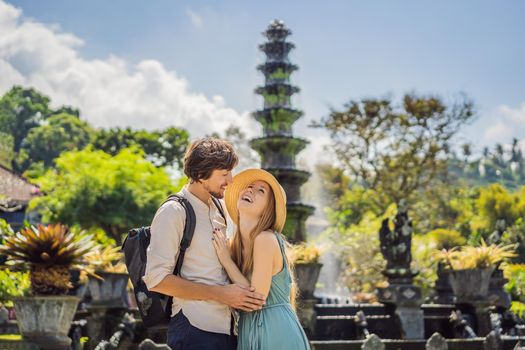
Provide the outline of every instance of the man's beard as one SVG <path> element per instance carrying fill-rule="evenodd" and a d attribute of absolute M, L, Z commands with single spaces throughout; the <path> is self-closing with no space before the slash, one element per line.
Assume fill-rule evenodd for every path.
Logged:
<path fill-rule="evenodd" d="M 211 191 L 209 191 L 210 195 L 211 195 L 217 199 L 222 199 L 224 198 L 224 194 L 223 193 L 219 193 Z"/>
<path fill-rule="evenodd" d="M 224 198 L 224 194 L 219 192 L 211 191 L 208 185 L 204 185 L 205 190 L 212 196 L 217 199 L 222 199 Z"/>

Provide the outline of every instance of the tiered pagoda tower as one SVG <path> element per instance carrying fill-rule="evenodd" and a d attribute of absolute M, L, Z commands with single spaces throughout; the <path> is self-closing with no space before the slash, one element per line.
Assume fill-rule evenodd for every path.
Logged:
<path fill-rule="evenodd" d="M 261 167 L 272 173 L 282 185 L 287 195 L 287 220 L 283 232 L 291 242 L 305 241 L 306 237 L 305 221 L 314 211 L 314 207 L 301 203 L 300 187 L 311 177 L 309 172 L 297 169 L 295 161 L 297 154 L 304 149 L 309 141 L 292 136 L 292 126 L 304 113 L 292 107 L 291 98 L 293 94 L 299 92 L 299 88 L 290 84 L 290 75 L 299 68 L 290 62 L 288 57 L 289 53 L 296 45 L 286 40 L 291 32 L 282 21 L 274 20 L 263 34 L 268 40 L 258 48 L 266 54 L 266 62 L 256 68 L 263 73 L 265 78 L 265 85 L 256 88 L 255 92 L 264 98 L 264 108 L 253 113 L 253 117 L 263 126 L 263 137 L 251 140 L 251 147 L 261 155 Z"/>

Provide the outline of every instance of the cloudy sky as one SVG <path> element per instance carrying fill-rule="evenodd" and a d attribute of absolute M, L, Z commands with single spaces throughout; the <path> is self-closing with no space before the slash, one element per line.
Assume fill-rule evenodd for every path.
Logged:
<path fill-rule="evenodd" d="M 312 140 L 312 148 L 304 153 L 309 160 L 321 157 L 320 150 L 327 137 L 323 132 L 306 127 L 310 122 L 326 115 L 331 107 L 338 108 L 351 99 L 391 96 L 398 102 L 403 93 L 413 91 L 426 94 L 437 94 L 449 101 L 464 92 L 476 102 L 478 119 L 465 130 L 457 142 L 469 141 L 480 147 L 498 142 L 509 143 L 512 137 L 525 138 L 525 1 L 448 0 L 436 2 L 416 0 L 338 1 L 210 1 L 54 0 L 0 0 L 0 95 L 16 84 L 33 86 L 50 96 L 55 105 L 67 104 L 81 108 L 81 116 L 97 126 L 127 126 L 152 129 L 173 125 L 187 128 L 193 137 L 223 130 L 231 124 L 239 125 L 249 136 L 257 136 L 261 131 L 248 114 L 261 106 L 261 101 L 252 91 L 263 80 L 254 67 L 264 59 L 256 47 L 263 39 L 260 33 L 274 17 L 281 19 L 294 31 L 291 39 L 297 46 L 291 59 L 301 67 L 292 80 L 303 89 L 294 104 L 305 112 L 305 117 L 295 125 L 295 133 Z"/>

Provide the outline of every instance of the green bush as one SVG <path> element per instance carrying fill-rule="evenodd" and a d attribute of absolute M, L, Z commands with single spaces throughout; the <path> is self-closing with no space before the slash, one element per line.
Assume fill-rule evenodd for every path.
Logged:
<path fill-rule="evenodd" d="M 524 303 L 517 301 L 513 301 L 511 304 L 511 309 L 509 310 L 522 319 L 525 317 L 525 303 Z"/>
<path fill-rule="evenodd" d="M 11 227 L 4 219 L 0 219 L 0 244 L 3 240 L 3 236 L 4 237 L 7 235 L 13 234 L 14 233 L 12 228 Z"/>
<path fill-rule="evenodd" d="M 462 236 L 460 232 L 453 230 L 443 229 L 439 228 L 441 229 L 436 229 L 432 231 L 427 234 L 429 239 L 435 242 L 436 248 L 440 250 L 443 249 L 450 249 L 459 246 L 465 245 L 467 242 L 466 238 Z"/>
<path fill-rule="evenodd" d="M 47 171 L 44 176 L 36 180 L 45 196 L 37 197 L 30 202 L 30 209 L 35 209 L 41 212 L 43 222 L 60 222 L 71 226 L 78 225 L 85 229 L 102 228 L 110 238 L 121 244 L 122 234 L 132 228 L 150 222 L 160 203 L 171 193 L 176 193 L 182 184 L 173 184 L 166 169 L 156 167 L 144 157 L 144 152 L 137 148 L 123 149 L 114 156 L 88 148 L 81 151 L 62 153 L 55 161 L 56 167 Z"/>
<path fill-rule="evenodd" d="M 525 222 L 522 217 L 516 220 L 514 225 L 506 229 L 502 237 L 502 242 L 509 244 L 516 244 L 518 248 L 517 249 L 518 257 L 517 262 L 525 263 Z"/>
<path fill-rule="evenodd" d="M 25 295 L 28 291 L 30 287 L 30 281 L 28 272 L 14 272 L 7 269 L 2 269 L 0 272 L 0 303 L 5 305 L 10 306 L 12 297 L 16 297 Z"/>
<path fill-rule="evenodd" d="M 508 264 L 504 266 L 504 274 L 508 281 L 505 286 L 505 290 L 510 294 L 513 300 L 518 301 L 525 302 L 525 264 Z"/>
<path fill-rule="evenodd" d="M 418 275 L 415 276 L 414 281 L 415 285 L 421 288 L 423 297 L 425 297 L 432 293 L 436 278 L 437 280 L 435 251 L 438 243 L 436 241 L 431 235 L 414 235 L 412 242 L 412 265 L 414 270 L 418 271 Z"/>
<path fill-rule="evenodd" d="M 506 188 L 499 184 L 494 184 L 481 189 L 479 197 L 477 201 L 478 208 L 480 215 L 485 219 L 487 229 L 493 229 L 497 221 L 503 219 L 508 226 L 513 225 L 517 219 L 523 215 L 523 203 L 520 203 L 520 194 L 509 192 Z"/>

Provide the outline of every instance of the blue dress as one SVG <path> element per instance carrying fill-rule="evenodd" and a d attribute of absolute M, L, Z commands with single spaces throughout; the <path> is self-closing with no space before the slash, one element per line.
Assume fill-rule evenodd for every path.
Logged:
<path fill-rule="evenodd" d="M 280 349 L 293 350 L 298 350 L 309 349 L 309 344 L 307 338 L 293 309 L 290 303 L 290 293 L 292 278 L 285 260 L 284 247 L 284 242 L 280 235 L 276 233 L 283 259 L 283 269 L 272 277 L 271 287 L 265 305 L 261 310 L 253 312 L 240 312 L 240 316 L 238 326 L 238 343 L 237 350 L 276 350 Z"/>

